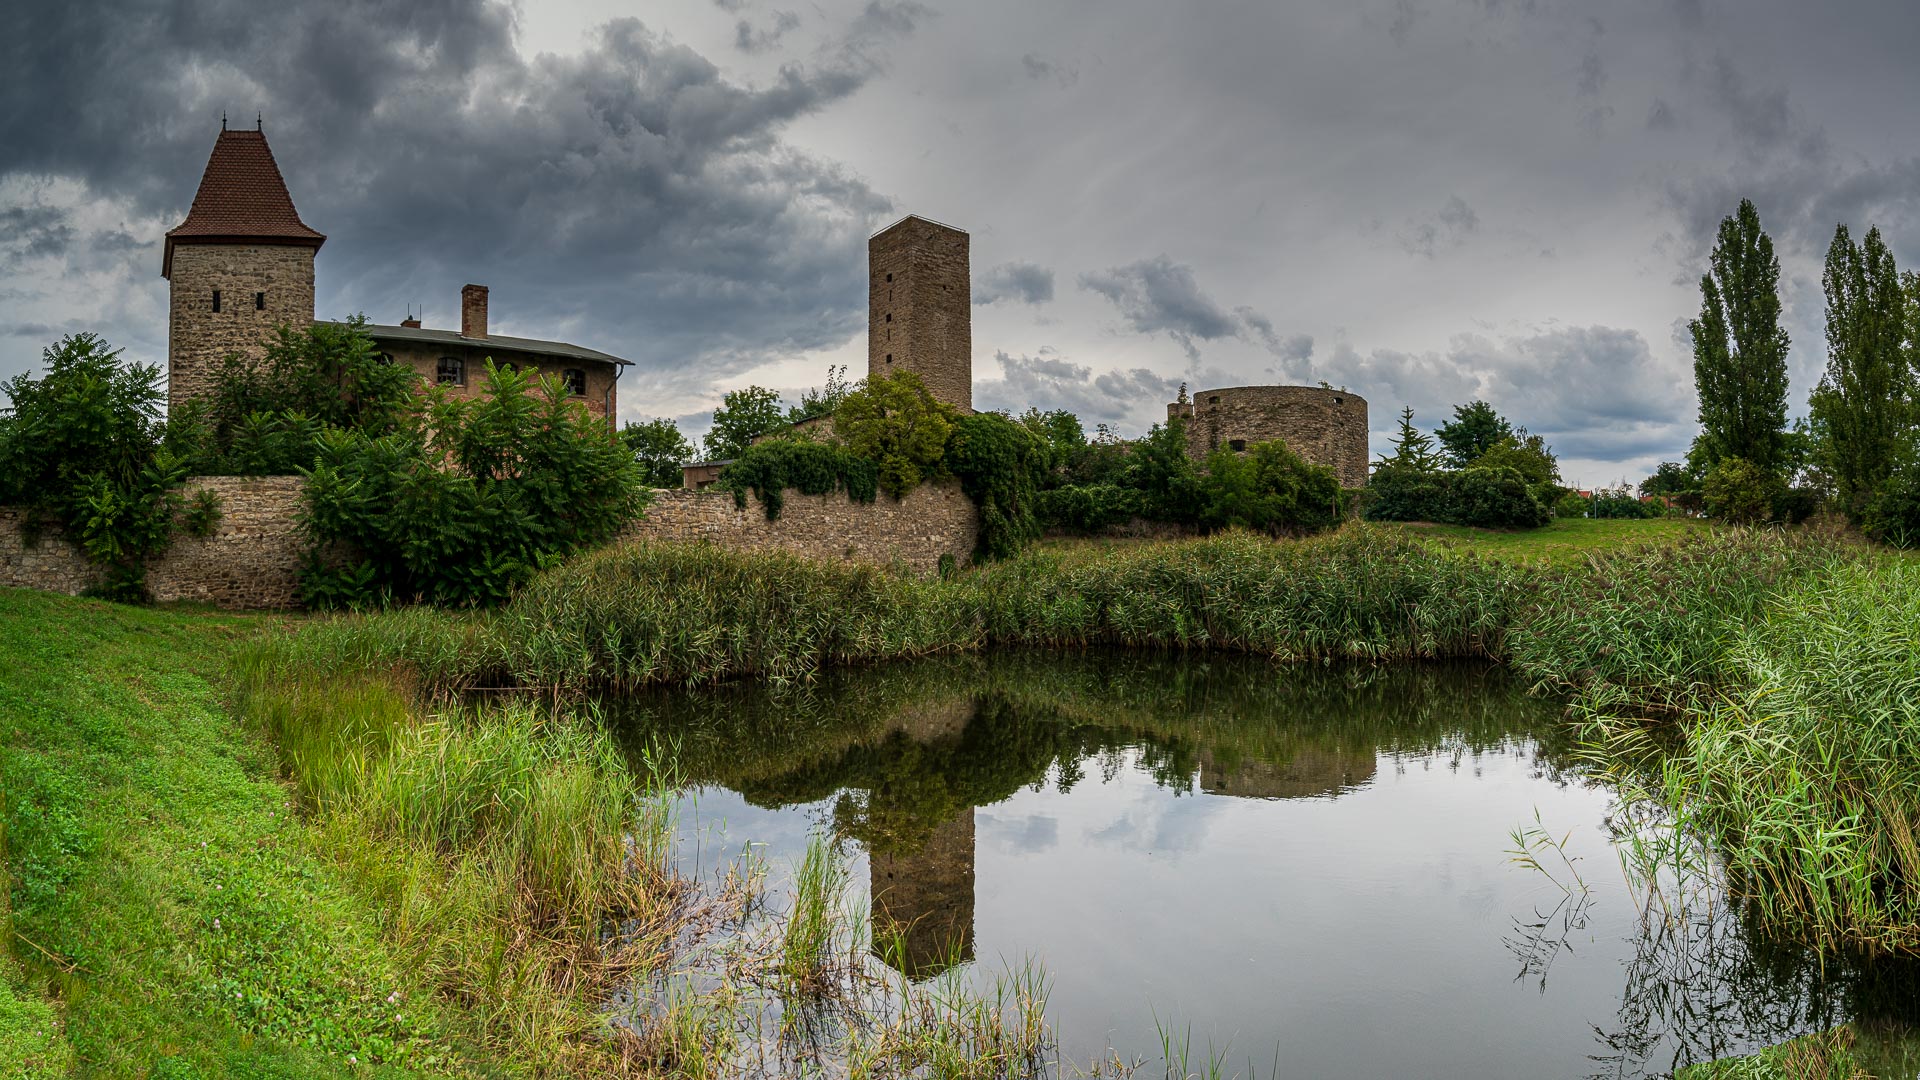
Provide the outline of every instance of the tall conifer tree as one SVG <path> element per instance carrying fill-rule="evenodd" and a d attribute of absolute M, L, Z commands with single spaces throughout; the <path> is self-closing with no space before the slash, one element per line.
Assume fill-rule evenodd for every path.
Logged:
<path fill-rule="evenodd" d="M 1700 317 L 1691 322 L 1703 457 L 1707 468 L 1726 458 L 1744 458 L 1770 473 L 1778 473 L 1785 463 L 1788 334 L 1779 324 L 1781 305 L 1778 294 L 1779 262 L 1751 201 L 1743 198 L 1735 214 L 1722 221 L 1710 260 L 1710 272 L 1701 278 L 1702 307 Z"/>
<path fill-rule="evenodd" d="M 1840 225 L 1830 247 L 1823 276 L 1827 307 L 1828 366 L 1809 403 L 1822 457 L 1831 474 L 1843 507 L 1856 519 L 1890 476 L 1909 424 L 1913 379 L 1907 349 L 1907 301 L 1895 262 L 1875 226 L 1860 245 L 1853 244 L 1846 226 Z"/>

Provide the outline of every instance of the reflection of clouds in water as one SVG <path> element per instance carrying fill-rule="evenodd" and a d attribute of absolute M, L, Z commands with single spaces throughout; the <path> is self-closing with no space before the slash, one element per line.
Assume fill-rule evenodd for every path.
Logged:
<path fill-rule="evenodd" d="M 1014 854 L 1040 854 L 1055 848 L 1059 838 L 1059 821 L 1055 816 L 1040 814 L 1007 817 L 980 810 L 976 818 L 982 843 L 999 852 Z"/>
<path fill-rule="evenodd" d="M 790 880 L 794 867 L 803 859 L 813 834 L 830 828 L 832 799 L 771 809 L 756 806 L 734 791 L 718 786 L 705 786 L 687 790 L 676 801 L 674 810 L 679 841 L 675 861 L 683 873 L 704 874 L 724 873 L 727 863 L 738 858 L 749 843 L 768 870 L 768 886 L 783 889 Z M 849 852 L 849 868 L 864 879 L 864 858 L 859 852 Z"/>
<path fill-rule="evenodd" d="M 1106 825 L 1085 830 L 1085 838 L 1094 845 L 1153 854 L 1182 854 L 1196 851 L 1201 847 L 1211 823 L 1223 806 L 1222 801 L 1205 799 L 1167 798 L 1165 793 L 1150 789 L 1134 792 L 1132 804 L 1121 809 L 1118 817 Z"/>

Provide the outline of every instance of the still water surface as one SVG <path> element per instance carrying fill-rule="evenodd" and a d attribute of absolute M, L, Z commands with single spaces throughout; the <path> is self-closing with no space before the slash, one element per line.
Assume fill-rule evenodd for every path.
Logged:
<path fill-rule="evenodd" d="M 1030 957 L 1051 975 L 1048 1015 L 1068 1060 L 1160 1058 L 1163 1033 L 1188 1044 L 1191 1068 L 1216 1055 L 1229 1073 L 1314 1077 L 1660 1076 L 1690 1061 L 1746 1051 L 1851 1018 L 1910 1009 L 1912 972 L 1850 964 L 1760 942 L 1724 904 L 1695 902 L 1683 915 L 1646 917 L 1617 857 L 1614 793 L 1582 775 L 1563 736 L 1557 703 L 1531 696 L 1497 669 L 1477 667 L 1281 668 L 1256 659 L 1104 653 L 965 657 L 834 674 L 802 695 L 748 687 L 635 696 L 609 704 L 635 749 L 665 747 L 685 781 L 679 816 L 689 868 L 760 845 L 776 871 L 792 868 L 816 831 L 843 841 L 876 927 L 905 934 L 907 974 L 927 978 L 954 966 L 981 986 Z M 1516 831 L 1537 827 L 1564 844 L 1538 850 L 1551 875 L 1515 863 Z"/>

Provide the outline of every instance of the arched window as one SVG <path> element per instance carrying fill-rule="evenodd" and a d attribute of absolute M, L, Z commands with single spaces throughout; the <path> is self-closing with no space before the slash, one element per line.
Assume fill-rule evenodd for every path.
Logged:
<path fill-rule="evenodd" d="M 569 394 L 577 396 L 584 396 L 586 392 L 586 375 L 583 369 L 573 368 L 567 368 L 562 373 L 565 386 Z"/>
<path fill-rule="evenodd" d="M 465 386 L 465 366 L 462 358 L 448 356 L 439 358 L 437 366 L 437 383 L 442 385 Z"/>

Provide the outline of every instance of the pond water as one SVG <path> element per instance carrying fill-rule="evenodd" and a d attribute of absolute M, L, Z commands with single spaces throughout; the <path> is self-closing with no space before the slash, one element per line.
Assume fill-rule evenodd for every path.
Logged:
<path fill-rule="evenodd" d="M 1048 1015 L 1066 1060 L 1161 1058 L 1164 1036 L 1186 1045 L 1190 1070 L 1216 1058 L 1227 1075 L 1325 1077 L 1658 1076 L 1688 1062 L 1748 1051 L 1851 1018 L 1912 1012 L 1911 970 L 1859 965 L 1765 944 L 1710 893 L 1679 910 L 1629 884 L 1616 848 L 1617 798 L 1577 767 L 1554 702 L 1530 696 L 1497 668 L 1441 666 L 1357 668 L 1278 667 L 1256 658 L 1102 653 L 968 656 L 829 675 L 802 694 L 748 686 L 634 696 L 607 703 L 633 747 L 668 757 L 685 781 L 678 817 L 687 867 L 700 872 L 754 844 L 777 874 L 790 870 L 818 831 L 845 843 L 855 884 L 878 929 L 904 938 L 897 965 L 917 980 L 949 970 L 981 986 L 1031 958 L 1051 977 Z M 1515 861 L 1524 842 L 1545 870 Z"/>

